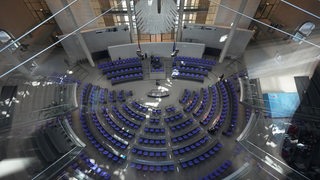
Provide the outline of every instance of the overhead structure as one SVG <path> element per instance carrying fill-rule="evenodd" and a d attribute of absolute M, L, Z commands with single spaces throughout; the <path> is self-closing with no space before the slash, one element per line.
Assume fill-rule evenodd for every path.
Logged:
<path fill-rule="evenodd" d="M 158 34 L 170 32 L 173 27 L 174 27 L 174 22 L 177 15 L 177 7 L 176 3 L 172 0 L 142 0 L 138 1 L 135 7 L 136 15 L 136 19 L 137 26 L 140 31 L 144 33 L 151 34 Z"/>

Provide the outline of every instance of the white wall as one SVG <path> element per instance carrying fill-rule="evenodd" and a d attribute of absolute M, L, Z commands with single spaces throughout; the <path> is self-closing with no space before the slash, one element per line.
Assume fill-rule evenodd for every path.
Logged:
<path fill-rule="evenodd" d="M 249 78 L 260 78 L 272 76 L 280 76 L 284 75 L 299 76 L 311 76 L 317 64 L 320 60 L 320 53 L 319 48 L 313 46 L 306 43 L 299 44 L 290 40 L 286 41 L 276 40 L 278 41 L 271 41 L 248 46 L 245 52 L 243 57 L 245 61 L 247 67 Z M 311 36 L 306 40 L 308 40 L 318 44 L 320 43 L 320 34 Z"/>
<path fill-rule="evenodd" d="M 70 33 L 71 32 L 77 28 L 93 19 L 95 16 L 94 12 L 91 6 L 90 5 L 89 1 L 85 0 L 78 0 L 78 1 L 71 5 L 70 7 L 71 11 L 69 10 L 65 10 L 61 12 L 57 15 L 56 14 L 55 19 L 61 30 L 64 34 Z M 52 14 L 56 13 L 58 11 L 63 8 L 66 4 L 63 3 L 67 2 L 68 4 L 73 1 L 71 0 L 46 0 L 46 2 Z M 88 29 L 97 28 L 98 26 L 98 22 L 94 21 L 83 28 L 83 30 Z M 72 16 L 74 16 L 76 23 L 73 19 Z M 78 25 L 76 27 L 75 23 Z M 71 12 L 72 14 L 69 13 Z"/>
<path fill-rule="evenodd" d="M 165 57 L 171 57 L 171 55 L 173 47 L 173 42 L 161 42 L 157 43 L 142 43 L 141 45 L 141 49 L 143 53 L 147 53 L 149 57 L 151 55 Z M 137 57 L 136 52 L 138 48 L 138 44 L 123 44 L 125 45 L 109 46 L 108 48 L 109 54 L 112 60 L 117 60 L 119 57 L 124 58 Z M 185 56 L 192 57 L 201 58 L 204 51 L 205 46 L 204 44 L 192 43 L 191 43 L 180 42 L 176 43 L 176 48 L 179 49 L 179 56 Z"/>
<path fill-rule="evenodd" d="M 236 15 L 237 14 L 227 9 L 220 6 L 218 9 L 218 10 L 214 24 L 215 25 L 226 26 L 230 26 L 234 19 Z M 244 12 L 244 14 L 249 16 L 252 17 L 254 16 L 258 6 L 259 6 L 260 2 L 260 0 L 248 0 Z M 219 2 L 221 4 L 237 11 L 238 11 L 239 8 L 242 1 L 243 0 L 223 0 Z M 251 20 L 247 18 L 243 17 L 242 17 L 239 22 L 238 27 L 241 28 L 247 29 L 249 26 L 251 22 Z"/>
<path fill-rule="evenodd" d="M 130 43 L 130 35 L 128 30 L 124 30 L 126 26 L 119 26 L 117 27 L 99 28 L 85 31 L 81 31 L 81 35 L 82 35 L 86 43 L 88 48 L 91 53 L 100 51 L 107 50 L 108 46 L 110 46 L 122 44 L 126 44 Z M 62 45 L 71 61 L 74 62 L 81 59 L 85 59 L 87 57 L 86 56 L 82 49 L 76 36 L 72 35 L 66 39 L 61 42 Z M 117 31 L 113 32 L 113 28 L 117 28 Z M 65 36 L 63 35 L 64 36 L 59 36 L 60 39 Z"/>
<path fill-rule="evenodd" d="M 260 81 L 260 85 L 262 93 L 269 93 L 288 92 L 297 92 L 294 77 L 289 75 L 284 75 L 286 76 L 278 76 L 264 77 L 259 79 Z"/>
<path fill-rule="evenodd" d="M 216 26 L 212 26 L 197 24 L 187 24 L 182 33 L 182 41 L 187 42 L 203 43 L 208 47 L 219 49 L 223 49 L 225 42 L 219 42 L 221 36 L 226 35 L 228 35 L 230 31 L 230 27 Z M 227 55 L 239 56 L 242 55 L 245 49 L 253 34 L 253 32 L 249 30 L 243 29 L 237 29 L 234 35 L 233 39 L 227 52 Z M 202 29 L 201 27 L 206 27 Z"/>

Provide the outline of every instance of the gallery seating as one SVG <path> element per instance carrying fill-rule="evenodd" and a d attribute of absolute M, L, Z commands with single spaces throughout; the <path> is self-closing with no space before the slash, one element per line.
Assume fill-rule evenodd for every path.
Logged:
<path fill-rule="evenodd" d="M 170 130 L 173 132 L 183 129 L 187 127 L 193 123 L 195 121 L 191 118 L 190 118 L 188 119 L 187 119 L 183 122 L 170 126 Z"/>
<path fill-rule="evenodd" d="M 131 168 L 134 168 L 140 171 L 147 172 L 165 172 L 163 173 L 171 172 L 175 170 L 174 161 L 149 161 L 145 160 L 135 159 L 130 165 Z"/>
<path fill-rule="evenodd" d="M 196 106 L 200 97 L 199 93 L 198 92 L 194 92 L 193 98 L 190 104 L 189 104 L 183 109 L 185 112 L 190 113 Z"/>
<path fill-rule="evenodd" d="M 116 117 L 125 124 L 129 127 L 134 129 L 138 129 L 139 128 L 141 124 L 136 122 L 134 122 L 131 120 L 127 118 L 123 115 L 120 112 L 117 108 L 116 106 L 112 106 L 112 111 L 115 116 Z"/>
<path fill-rule="evenodd" d="M 192 73 L 188 73 L 180 72 L 182 73 L 173 74 L 172 77 L 174 79 L 187 80 L 200 82 L 204 82 L 204 75 L 200 74 Z"/>
<path fill-rule="evenodd" d="M 120 76 L 125 75 L 138 73 L 142 73 L 142 68 L 141 66 L 139 67 L 133 67 L 121 69 L 116 70 L 112 71 L 110 71 L 106 72 L 107 79 L 109 79 Z"/>
<path fill-rule="evenodd" d="M 96 164 L 92 162 L 92 160 L 88 156 L 83 153 L 80 156 L 80 157 L 91 170 L 101 178 L 105 180 L 109 180 L 111 178 L 111 174 L 108 173 Z M 71 166 L 74 168 L 78 168 L 77 164 L 75 163 Z"/>
<path fill-rule="evenodd" d="M 135 101 L 132 101 L 131 104 L 134 108 L 141 112 L 146 113 L 148 110 L 148 108 L 142 105 Z"/>
<path fill-rule="evenodd" d="M 205 88 L 201 88 L 202 101 L 201 102 L 200 106 L 197 111 L 192 114 L 196 117 L 198 117 L 204 113 L 206 108 L 207 108 L 207 106 L 209 99 L 209 93 L 207 89 Z"/>
<path fill-rule="evenodd" d="M 218 143 L 208 150 L 200 154 L 194 154 L 193 156 L 185 157 L 187 158 L 182 158 L 179 160 L 180 162 L 181 167 L 184 169 L 188 168 L 192 168 L 197 165 L 213 156 L 218 152 L 219 152 L 222 147 L 222 144 L 218 142 Z"/>
<path fill-rule="evenodd" d="M 180 72 L 189 73 L 201 74 L 207 76 L 208 74 L 208 70 L 206 69 L 194 67 L 182 66 L 175 66 L 171 68 L 174 70 L 176 70 Z"/>
<path fill-rule="evenodd" d="M 93 112 L 91 112 L 91 117 L 92 121 L 98 130 L 101 134 L 103 136 L 111 143 L 113 144 L 113 147 L 117 147 L 121 149 L 126 149 L 128 145 L 128 144 L 123 142 L 125 141 L 119 138 L 120 137 L 115 137 L 106 131 L 99 121 L 95 113 Z"/>
<path fill-rule="evenodd" d="M 132 118 L 133 118 L 139 121 L 143 121 L 147 118 L 145 116 L 137 113 L 130 109 L 126 104 L 123 104 L 121 105 L 123 110 Z"/>
<path fill-rule="evenodd" d="M 187 89 L 185 89 L 183 94 L 181 98 L 179 100 L 180 103 L 183 104 L 187 103 L 187 102 L 189 99 L 191 95 L 191 91 Z"/>
<path fill-rule="evenodd" d="M 175 114 L 164 118 L 165 122 L 170 123 L 177 121 L 183 118 L 183 114 L 179 112 Z"/>
<path fill-rule="evenodd" d="M 161 115 L 162 112 L 161 109 L 152 109 L 152 114 L 155 115 Z"/>
<path fill-rule="evenodd" d="M 219 179 L 223 178 L 220 176 L 232 166 L 232 162 L 229 160 L 225 160 L 220 166 L 216 168 L 210 173 L 206 176 L 202 178 L 200 178 L 198 179 L 204 180 Z"/>
<path fill-rule="evenodd" d="M 160 118 L 155 117 L 151 117 L 149 122 L 152 124 L 159 124 L 160 120 Z"/>
<path fill-rule="evenodd" d="M 175 156 L 182 155 L 189 152 L 193 152 L 205 145 L 208 140 L 209 140 L 208 136 L 204 136 L 206 137 L 202 137 L 198 140 L 190 144 L 183 147 L 176 148 L 175 147 L 172 151 Z"/>
<path fill-rule="evenodd" d="M 123 156 L 121 156 L 121 158 L 119 153 L 114 151 L 108 150 L 101 144 L 91 132 L 87 125 L 86 119 L 87 119 L 86 115 L 85 114 L 85 109 L 81 108 L 83 109 L 80 109 L 80 122 L 84 132 L 87 137 L 92 144 L 97 150 L 99 152 L 104 155 L 109 159 L 115 162 L 122 162 L 123 158 L 124 159 L 126 158 Z M 111 136 L 108 136 L 112 142 L 113 143 L 117 143 L 115 142 L 117 141 L 112 138 L 111 140 Z M 106 135 L 107 137 L 107 134 Z"/>
<path fill-rule="evenodd" d="M 234 133 L 233 132 L 236 128 L 238 116 L 238 99 L 236 91 L 231 79 L 230 81 L 230 79 L 226 81 L 228 91 L 230 91 L 230 96 L 228 96 L 232 99 L 230 99 L 231 103 L 231 117 L 228 129 L 222 133 L 223 135 L 230 136 Z"/>
<path fill-rule="evenodd" d="M 212 85 L 210 88 L 212 94 L 211 97 L 212 98 L 211 107 L 208 113 L 209 114 L 206 114 L 203 120 L 199 122 L 203 125 L 207 125 L 213 118 L 215 114 L 217 103 L 217 89 L 215 85 Z"/>
<path fill-rule="evenodd" d="M 199 133 L 201 129 L 200 127 L 194 127 L 196 128 L 192 129 L 188 132 L 182 135 L 176 136 L 171 138 L 171 141 L 174 143 L 182 142 L 192 138 L 193 137 Z"/>
<path fill-rule="evenodd" d="M 135 146 L 131 151 L 132 153 L 137 155 L 140 156 L 156 158 L 162 157 L 163 158 L 167 157 L 167 149 L 165 148 L 153 148 L 149 147 Z"/>
<path fill-rule="evenodd" d="M 159 128 L 149 127 L 145 127 L 144 130 L 145 133 L 156 134 L 164 134 L 165 132 L 165 128 Z"/>
<path fill-rule="evenodd" d="M 130 133 L 128 129 L 127 130 L 123 127 L 121 127 L 116 123 L 118 122 L 114 122 L 110 116 L 108 114 L 107 109 L 103 107 L 102 109 L 103 113 L 104 116 L 106 121 L 110 126 L 113 129 L 120 134 L 120 136 L 124 137 L 125 138 L 132 139 L 134 137 L 134 133 Z"/>
<path fill-rule="evenodd" d="M 155 139 L 156 138 L 141 137 L 138 139 L 138 143 L 140 144 L 153 145 L 166 145 L 166 141 L 165 137 L 160 137 L 162 136 L 158 137 Z"/>
<path fill-rule="evenodd" d="M 127 82 L 138 80 L 143 80 L 143 74 L 141 71 L 140 73 L 128 74 L 115 77 L 111 78 L 111 84 L 114 85 Z"/>

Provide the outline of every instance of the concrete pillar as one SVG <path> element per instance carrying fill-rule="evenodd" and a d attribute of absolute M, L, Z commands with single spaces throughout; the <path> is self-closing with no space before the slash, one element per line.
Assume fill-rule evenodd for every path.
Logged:
<path fill-rule="evenodd" d="M 233 24 L 229 33 L 226 41 L 222 51 L 219 58 L 219 63 L 222 63 L 224 59 L 229 48 L 231 42 L 233 38 L 234 34 L 236 30 L 241 17 L 241 15 L 239 14 L 237 14 L 233 22 Z M 248 0 L 242 0 L 242 1 L 238 10 L 239 13 L 243 13 L 246 6 Z"/>
<path fill-rule="evenodd" d="M 179 42 L 182 40 L 182 30 L 183 26 L 182 28 L 183 14 L 185 0 L 180 0 L 180 2 L 178 14 L 179 14 L 178 25 L 177 34 L 176 41 Z"/>
<path fill-rule="evenodd" d="M 130 0 L 126 0 L 127 12 L 129 20 L 130 32 L 130 38 L 132 44 L 133 42 L 133 38 L 134 30 L 132 17 L 132 13 L 130 4 Z"/>
<path fill-rule="evenodd" d="M 77 31 L 76 36 L 79 42 L 81 47 L 85 54 L 87 59 L 88 59 L 88 61 L 93 68 L 95 65 L 92 58 L 90 50 L 89 50 L 83 37 L 79 31 L 78 33 Z M 79 26 L 70 8 L 66 9 L 66 11 L 70 17 L 71 21 L 70 23 L 73 23 L 75 28 L 78 28 Z M 68 5 L 68 4 L 67 0 L 61 0 L 61 1 L 64 6 Z"/>

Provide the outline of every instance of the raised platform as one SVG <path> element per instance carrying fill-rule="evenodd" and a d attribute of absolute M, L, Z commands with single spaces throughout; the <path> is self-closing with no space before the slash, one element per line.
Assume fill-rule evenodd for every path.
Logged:
<path fill-rule="evenodd" d="M 148 98 L 149 97 L 155 98 L 159 98 L 168 97 L 169 96 L 169 92 L 167 91 L 160 90 L 156 89 L 152 89 L 151 91 L 147 93 Z"/>

